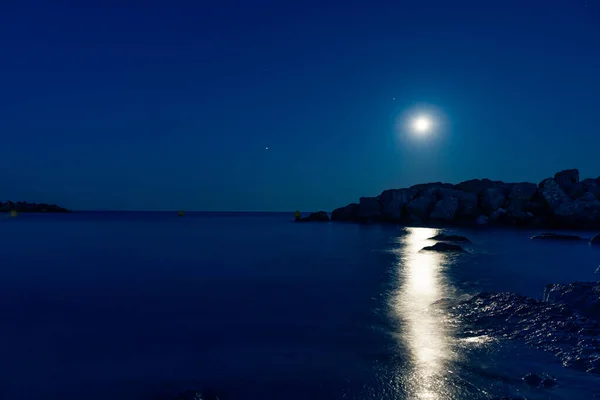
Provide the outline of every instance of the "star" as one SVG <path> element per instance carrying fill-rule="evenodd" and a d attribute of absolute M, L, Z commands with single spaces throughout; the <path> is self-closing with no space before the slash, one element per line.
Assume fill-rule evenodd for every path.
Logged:
<path fill-rule="evenodd" d="M 268 150 L 269 148 L 270 147 L 265 147 L 265 150 Z"/>

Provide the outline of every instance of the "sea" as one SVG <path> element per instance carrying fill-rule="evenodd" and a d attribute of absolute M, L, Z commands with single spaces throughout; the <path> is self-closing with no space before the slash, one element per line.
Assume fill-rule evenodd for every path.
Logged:
<path fill-rule="evenodd" d="M 599 251 L 582 242 L 531 241 L 529 237 L 539 231 L 500 229 L 438 229 L 338 223 L 293 223 L 293 213 L 186 213 L 182 218 L 175 212 L 80 212 L 68 214 L 21 214 L 16 217 L 0 216 L 0 400 L 171 400 L 180 392 L 194 388 L 215 394 L 220 400 L 393 399 L 441 400 L 452 399 L 486 399 L 511 395 L 532 399 L 600 399 L 600 377 L 565 368 L 555 356 L 503 338 L 465 337 L 460 324 L 430 306 L 439 299 L 462 299 L 482 291 L 507 291 L 541 299 L 546 284 L 598 280 Z M 450 256 L 420 250 L 434 242 L 428 238 L 440 232 L 465 235 L 473 242 L 465 247 L 470 253 Z M 556 376 L 558 387 L 550 389 L 531 388 L 520 379 L 529 372 Z M 593 232 L 575 232 L 588 238 Z"/>

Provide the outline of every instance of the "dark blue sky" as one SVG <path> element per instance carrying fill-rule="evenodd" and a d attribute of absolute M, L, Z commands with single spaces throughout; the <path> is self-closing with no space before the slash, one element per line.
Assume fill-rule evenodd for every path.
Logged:
<path fill-rule="evenodd" d="M 0 20 L 0 199 L 56 202 L 74 209 L 327 210 L 389 188 L 439 180 L 453 182 L 479 177 L 515 181 L 538 181 L 560 169 L 578 167 L 584 176 L 600 176 L 600 4 L 594 0 L 480 1 L 268 1 L 157 2 L 120 0 L 99 2 L 17 1 L 1 5 Z M 418 111 L 436 116 L 436 130 L 427 138 L 414 136 L 397 126 Z"/>

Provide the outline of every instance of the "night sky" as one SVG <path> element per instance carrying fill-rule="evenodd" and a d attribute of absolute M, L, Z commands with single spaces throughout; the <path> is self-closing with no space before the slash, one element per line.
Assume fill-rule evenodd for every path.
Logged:
<path fill-rule="evenodd" d="M 3 2 L 0 12 L 0 200 L 54 202 L 77 210 L 100 209 L 158 210 L 329 210 L 386 189 L 431 181 L 457 182 L 478 177 L 514 181 L 538 181 L 561 169 L 578 167 L 583 177 L 600 176 L 600 3 L 595 0 L 493 1 L 282 1 L 162 1 L 34 2 L 26 1 Z M 432 117 L 436 126 L 429 135 L 419 136 L 405 129 L 406 121 L 422 112 Z"/>

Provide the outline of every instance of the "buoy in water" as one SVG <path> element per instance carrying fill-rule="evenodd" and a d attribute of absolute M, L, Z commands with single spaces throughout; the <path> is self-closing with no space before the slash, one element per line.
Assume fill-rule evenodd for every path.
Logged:
<path fill-rule="evenodd" d="M 180 217 L 184 216 L 184 211 L 180 210 L 179 212 L 178 210 L 178 214 Z"/>
<path fill-rule="evenodd" d="M 295 214 L 295 220 L 300 220 L 301 218 L 301 213 L 299 211 L 295 211 L 294 216 Z"/>
<path fill-rule="evenodd" d="M 16 217 L 18 214 L 19 213 L 15 210 L 11 210 L 10 212 L 10 216 L 12 217 Z"/>

